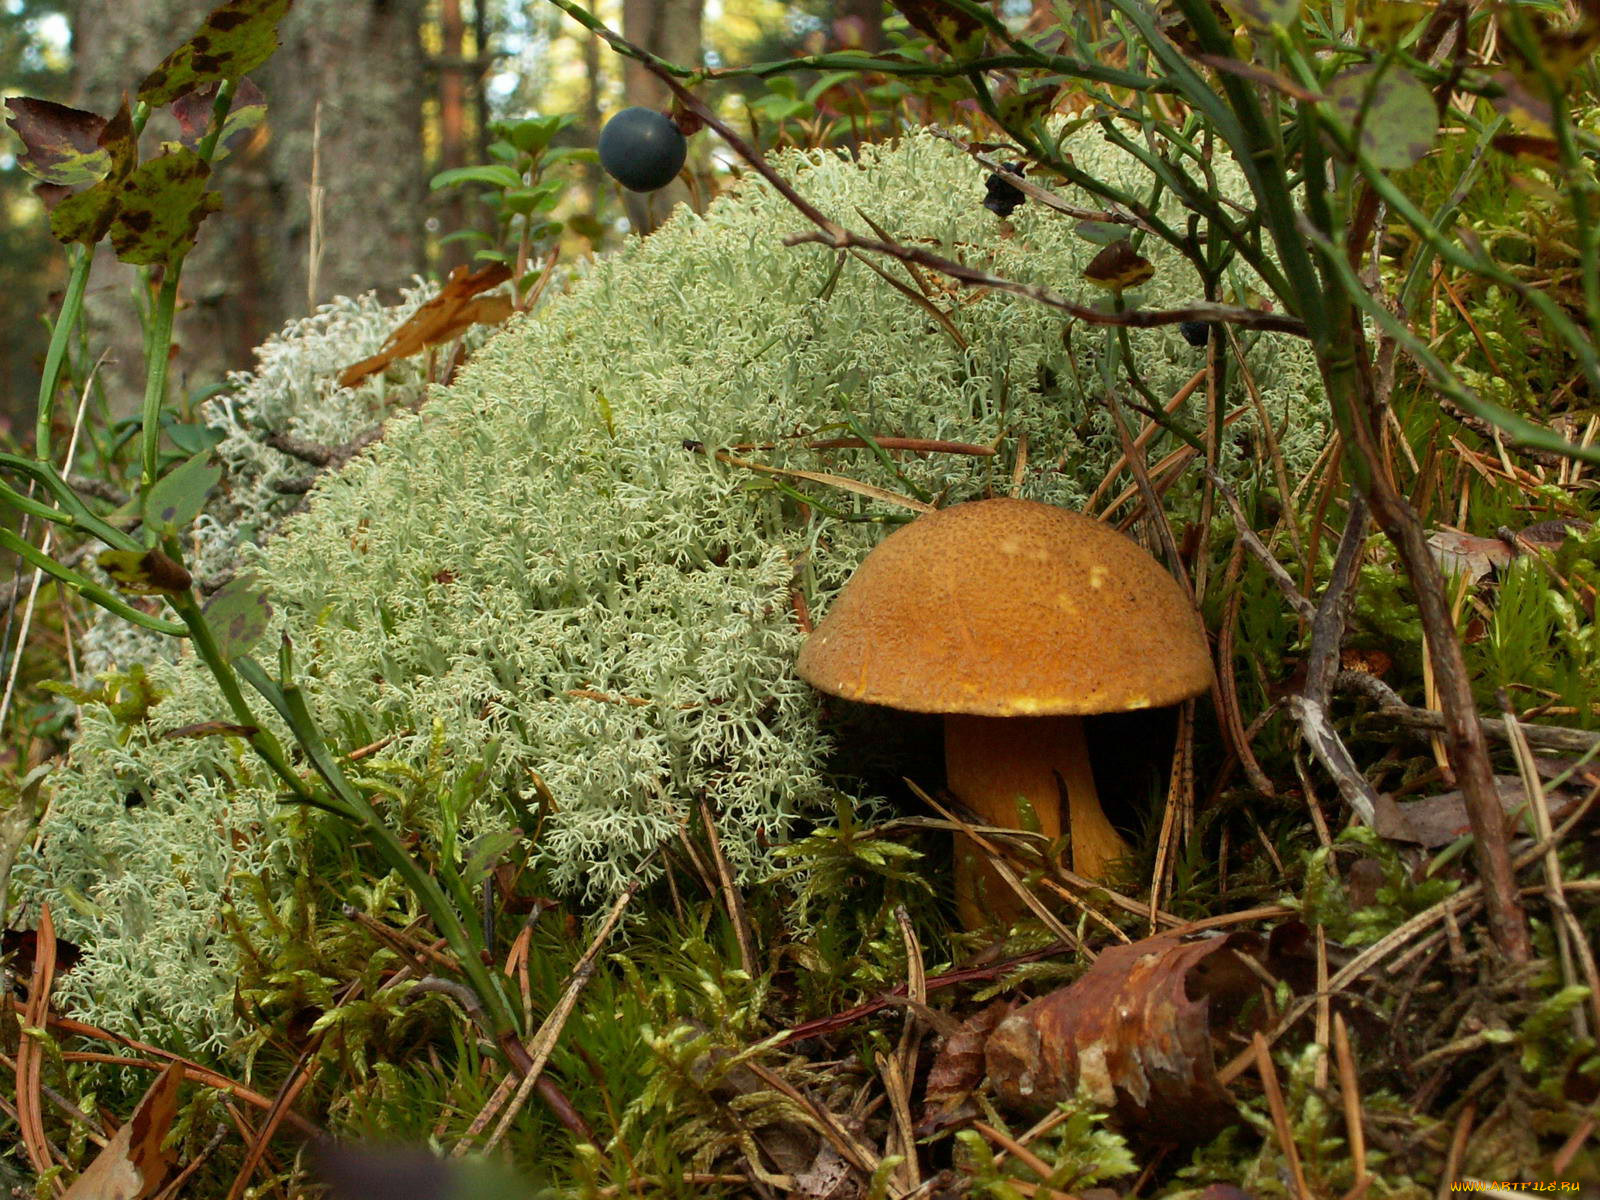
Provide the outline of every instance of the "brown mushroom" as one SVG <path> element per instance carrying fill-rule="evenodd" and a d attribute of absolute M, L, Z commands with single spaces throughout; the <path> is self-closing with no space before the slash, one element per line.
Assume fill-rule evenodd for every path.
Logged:
<path fill-rule="evenodd" d="M 867 556 L 802 649 L 796 669 L 814 687 L 840 697 L 909 711 L 944 714 L 947 778 L 950 789 L 991 825 L 1017 828 L 1019 795 L 1030 801 L 1045 836 L 1059 836 L 1066 817 L 1075 872 L 1098 880 L 1127 847 L 1101 809 L 1084 740 L 1081 716 L 1175 704 L 1208 689 L 1213 673 L 1203 627 L 1185 591 L 1146 551 L 1105 524 L 1054 506 L 1014 498 L 963 503 L 921 517 L 892 534 Z M 1015 913 L 993 878 L 987 903 L 978 896 L 979 875 L 971 852 L 957 848 L 957 897 L 966 925 L 978 927 L 985 912 Z M 1061 787 L 1068 798 L 1068 812 L 1061 814 Z"/>

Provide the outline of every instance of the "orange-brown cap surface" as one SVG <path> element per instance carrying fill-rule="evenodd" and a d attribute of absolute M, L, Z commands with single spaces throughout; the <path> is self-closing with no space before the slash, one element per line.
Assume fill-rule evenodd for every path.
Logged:
<path fill-rule="evenodd" d="M 842 697 L 911 711 L 999 716 L 1090 714 L 1169 705 L 1207 690 L 1213 676 L 1203 627 L 1179 584 L 1143 549 L 1105 524 L 1058 507 L 1015 498 L 963 503 L 919 518 L 892 534 L 868 555 L 799 653 L 798 673 L 816 688 Z"/>

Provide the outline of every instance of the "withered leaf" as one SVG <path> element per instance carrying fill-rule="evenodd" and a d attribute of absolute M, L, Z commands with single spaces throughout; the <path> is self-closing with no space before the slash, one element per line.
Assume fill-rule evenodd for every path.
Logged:
<path fill-rule="evenodd" d="M 16 161 L 25 171 L 48 183 L 71 186 L 94 182 L 104 177 L 111 168 L 111 155 L 100 140 L 109 122 L 97 114 L 45 100 L 17 96 L 6 99 L 5 105 L 12 112 L 6 120 L 23 144 L 24 152 Z"/>
<path fill-rule="evenodd" d="M 1257 64 L 1221 55 L 1201 54 L 1194 56 L 1200 61 L 1222 72 L 1235 75 L 1265 86 L 1292 98 L 1309 102 L 1315 102 L 1328 98 L 1318 93 L 1310 90 L 1281 74 Z"/>
<path fill-rule="evenodd" d="M 1154 275 L 1154 265 L 1134 250 L 1130 241 L 1125 238 L 1105 246 L 1084 269 L 1083 278 L 1092 284 L 1119 293 L 1147 281 Z"/>
<path fill-rule="evenodd" d="M 1394 47 L 1421 22 L 1431 16 L 1435 10 L 1432 4 L 1419 3 L 1414 0 L 1359 0 L 1357 11 L 1362 22 L 1363 44 L 1370 43 L 1386 48 Z"/>
<path fill-rule="evenodd" d="M 1518 75 L 1536 92 L 1544 96 L 1546 79 L 1564 94 L 1569 89 L 1576 74 L 1600 47 L 1600 14 L 1592 3 L 1580 4 L 1579 18 L 1574 24 L 1559 26 L 1544 13 L 1520 12 L 1514 17 L 1507 13 L 1496 18 L 1502 28 L 1502 44 L 1510 50 Z M 1503 27 L 1509 20 L 1525 20 L 1533 32 L 1538 51 L 1536 63 L 1517 62 L 1519 39 Z"/>
<path fill-rule="evenodd" d="M 52 235 L 61 242 L 94 245 L 105 235 L 120 209 L 122 188 L 136 167 L 138 154 L 129 105 L 125 97 L 118 111 L 98 134 L 96 143 L 106 151 L 109 165 L 104 175 L 95 183 L 83 191 L 58 199 L 52 207 L 50 225 Z"/>
<path fill-rule="evenodd" d="M 1449 575 L 1467 574 L 1469 582 L 1476 582 L 1494 571 L 1502 570 L 1528 547 L 1536 549 L 1561 545 L 1569 531 L 1581 534 L 1589 528 L 1585 522 L 1568 519 L 1557 519 L 1533 523 L 1514 533 L 1506 531 L 1505 536 L 1481 537 L 1450 528 L 1442 528 L 1429 535 L 1428 545 L 1441 570 Z"/>
<path fill-rule="evenodd" d="M 217 163 L 230 151 L 243 144 L 249 135 L 266 117 L 267 106 L 264 94 L 252 80 L 245 78 L 240 81 L 225 119 L 212 161 Z M 213 108 L 219 85 L 213 84 L 204 88 L 186 93 L 172 104 L 172 112 L 178 123 L 180 145 L 196 149 L 211 129 Z"/>
<path fill-rule="evenodd" d="M 158 1077 L 140 1101 L 133 1114 L 65 1193 L 62 1200 L 144 1200 L 160 1190 L 173 1166 L 173 1155 L 162 1146 L 176 1115 L 179 1086 L 184 1078 L 182 1065 L 174 1062 Z"/>
<path fill-rule="evenodd" d="M 139 99 L 153 106 L 167 105 L 187 92 L 228 79 L 238 79 L 267 61 L 278 47 L 277 26 L 290 7 L 291 0 L 230 0 L 213 11 L 191 38 L 173 52 L 140 84 Z"/>
<path fill-rule="evenodd" d="M 925 1136 L 939 1131 L 969 1115 L 967 1101 L 983 1079 L 985 1068 L 984 1047 L 995 1028 L 1015 1007 L 1013 1000 L 1001 999 L 993 1002 L 965 1021 L 944 1040 L 932 1064 L 925 1088 L 923 1110 L 916 1131 L 919 1136 Z"/>
<path fill-rule="evenodd" d="M 1343 648 L 1340 652 L 1340 670 L 1382 677 L 1393 667 L 1392 657 L 1381 649 Z"/>
<path fill-rule="evenodd" d="M 1552 123 L 1553 115 L 1548 97 L 1531 89 L 1510 72 L 1497 72 L 1491 81 L 1502 89 L 1499 95 L 1490 97 L 1493 107 L 1512 122 L 1523 133 L 1542 138 L 1553 137 Z"/>
<path fill-rule="evenodd" d="M 1415 800 L 1399 802 L 1398 806 L 1417 841 L 1429 849 L 1444 846 L 1472 832 L 1462 791 L 1450 791 Z M 1529 801 L 1522 781 L 1519 776 L 1495 775 L 1497 796 L 1504 811 L 1509 817 Z M 1573 794 L 1547 795 L 1546 799 L 1553 820 L 1561 820 L 1579 800 Z"/>
<path fill-rule="evenodd" d="M 1062 94 L 1060 88 L 1051 82 L 1043 85 L 1011 93 L 1000 98 L 998 106 L 1003 123 L 1008 127 L 1025 128 L 1035 120 L 1046 117 L 1053 109 L 1058 96 Z"/>
<path fill-rule="evenodd" d="M 1020 1112 L 1039 1115 L 1084 1090 L 1128 1126 L 1140 1127 L 1164 1139 L 1194 1142 L 1212 1137 L 1234 1118 L 1234 1103 L 1215 1076 L 1214 1041 L 1262 985 L 1242 956 L 1263 957 L 1266 942 L 1254 933 L 1240 932 L 1190 943 L 1165 935 L 1105 950 L 1078 982 L 1027 1004 L 1000 1024 L 986 1045 L 989 1078 L 1000 1102 Z"/>
<path fill-rule="evenodd" d="M 350 387 L 385 368 L 393 361 L 419 353 L 428 347 L 445 342 L 457 336 L 473 324 L 497 324 L 507 319 L 514 310 L 508 297 L 478 295 L 510 279 L 511 269 L 504 264 L 493 262 L 472 273 L 464 266 L 457 266 L 451 273 L 439 294 L 425 304 L 391 334 L 377 354 L 345 368 L 337 379 L 341 386 Z"/>
<path fill-rule="evenodd" d="M 1553 163 L 1559 161 L 1560 155 L 1559 143 L 1553 138 L 1521 134 L 1502 134 L 1493 138 L 1491 144 L 1496 150 L 1508 155 L 1534 158 Z"/>
<path fill-rule="evenodd" d="M 10 967 L 14 974 L 19 977 L 31 974 L 38 949 L 39 934 L 37 930 L 20 930 L 6 929 L 0 931 L 0 953 L 10 959 Z M 81 960 L 82 954 L 79 945 L 55 935 L 54 940 L 55 973 L 59 975 L 71 970 Z"/>
<path fill-rule="evenodd" d="M 940 0 L 891 0 L 895 9 L 903 15 L 911 26 L 932 40 L 954 58 L 972 57 L 981 50 L 984 40 L 983 24 L 969 14 Z"/>
<path fill-rule="evenodd" d="M 144 163 L 129 175 L 118 195 L 119 208 L 108 232 L 119 260 L 138 265 L 167 265 L 184 255 L 193 246 L 201 221 L 222 206 L 220 194 L 206 189 L 211 167 L 193 150 L 181 146 Z"/>
<path fill-rule="evenodd" d="M 192 576 L 183 566 L 159 550 L 105 550 L 98 555 L 96 560 L 122 591 L 139 595 L 175 594 L 187 591 L 192 583 Z"/>
<path fill-rule="evenodd" d="M 1450 529 L 1439 529 L 1428 537 L 1428 546 L 1441 571 L 1450 575 L 1465 575 L 1469 582 L 1476 582 L 1498 569 L 1505 567 L 1513 556 L 1510 545 L 1497 538 L 1485 538 Z"/>

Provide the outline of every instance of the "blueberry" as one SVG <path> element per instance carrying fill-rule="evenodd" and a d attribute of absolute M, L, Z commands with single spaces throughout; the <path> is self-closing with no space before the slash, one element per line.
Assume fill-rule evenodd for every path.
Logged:
<path fill-rule="evenodd" d="M 635 192 L 650 192 L 664 187 L 674 179 L 686 161 L 687 145 L 685 138 L 671 119 L 660 112 L 642 107 L 630 107 L 619 112 L 606 123 L 598 142 L 598 151 L 603 168 L 623 186 Z"/>
<path fill-rule="evenodd" d="M 1019 206 L 1025 202 L 1026 197 L 1022 191 L 999 173 L 989 174 L 986 180 L 987 195 L 982 205 L 1002 218 L 1007 217 Z M 1004 163 L 1004 167 L 1008 171 L 1021 176 L 1024 172 L 1024 165 L 1020 163 Z"/>
<path fill-rule="evenodd" d="M 1210 323 L 1199 321 L 1184 321 L 1179 324 L 1179 331 L 1189 345 L 1196 347 L 1203 347 L 1208 343 L 1210 336 Z"/>

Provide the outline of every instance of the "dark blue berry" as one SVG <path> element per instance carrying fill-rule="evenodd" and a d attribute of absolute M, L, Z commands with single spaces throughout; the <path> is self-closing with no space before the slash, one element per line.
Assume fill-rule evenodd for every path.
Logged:
<path fill-rule="evenodd" d="M 1189 345 L 1196 347 L 1203 347 L 1209 342 L 1211 327 L 1210 323 L 1201 321 L 1185 321 L 1179 324 L 1179 331 Z"/>
<path fill-rule="evenodd" d="M 986 179 L 987 196 L 982 205 L 1002 218 L 1007 217 L 1019 206 L 1025 202 L 1026 197 L 1015 185 L 998 173 L 992 173 Z M 1020 163 L 1004 163 L 1005 169 L 1017 175 L 1024 175 L 1024 165 Z"/>
<path fill-rule="evenodd" d="M 598 142 L 598 151 L 603 168 L 623 186 L 635 192 L 650 192 L 664 187 L 676 177 L 686 161 L 687 142 L 675 123 L 661 112 L 642 107 L 630 107 L 619 112 L 606 123 Z"/>

